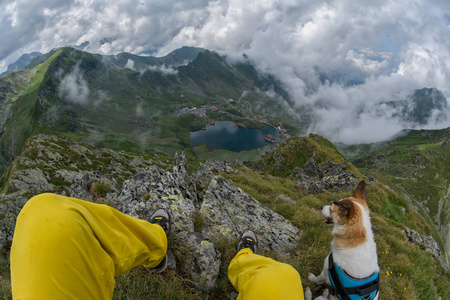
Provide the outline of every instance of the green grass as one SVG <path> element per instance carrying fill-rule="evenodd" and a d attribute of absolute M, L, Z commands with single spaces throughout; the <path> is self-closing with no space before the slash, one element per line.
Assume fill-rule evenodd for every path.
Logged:
<path fill-rule="evenodd" d="M 380 143 L 375 148 L 377 152 L 367 153 L 361 157 L 353 159 L 354 164 L 361 168 L 384 174 L 386 184 L 397 189 L 399 193 L 408 195 L 413 205 L 419 208 L 419 212 L 424 218 L 424 223 L 430 225 L 425 234 L 433 236 L 440 246 L 443 252 L 450 252 L 449 248 L 444 247 L 445 241 L 449 239 L 448 233 L 443 229 L 448 222 L 449 207 L 448 192 L 450 173 L 450 154 L 449 129 L 441 130 L 424 130 L 412 131 L 405 135 L 390 142 Z M 385 208 L 385 213 L 391 215 L 393 220 L 402 221 L 403 217 L 395 206 L 389 202 Z"/>
<path fill-rule="evenodd" d="M 382 183 L 371 183 L 368 187 L 368 204 L 372 211 L 371 216 L 381 271 L 381 295 L 383 299 L 438 299 L 438 295 L 445 299 L 450 298 L 450 277 L 449 273 L 444 271 L 436 259 L 419 247 L 408 242 L 403 230 L 405 225 L 421 232 L 430 231 L 430 227 L 424 218 L 412 210 L 398 194 L 387 189 Z M 310 286 L 315 294 L 320 292 L 318 287 L 312 285 L 307 279 L 307 274 L 311 272 L 317 275 L 323 267 L 323 260 L 330 251 L 331 229 L 321 222 L 322 217 L 318 208 L 332 200 L 340 199 L 345 196 L 349 196 L 352 192 L 326 193 L 313 196 L 303 196 L 294 183 L 285 178 L 263 176 L 253 171 L 246 169 L 229 176 L 237 185 L 273 210 L 283 215 L 303 232 L 301 245 L 284 261 L 294 266 L 300 273 L 304 287 Z M 284 194 L 292 198 L 297 204 L 284 203 L 276 197 L 280 194 Z M 405 215 L 399 207 L 406 207 Z M 388 219 L 386 211 L 391 215 Z"/>
<path fill-rule="evenodd" d="M 337 149 L 333 144 L 324 138 L 317 135 L 312 134 L 308 137 L 297 137 L 288 139 L 281 143 L 274 151 L 263 157 L 257 163 L 259 168 L 275 176 L 285 177 L 291 175 L 294 169 L 298 167 L 303 168 L 306 162 L 311 158 L 313 158 L 317 164 L 328 161 L 332 161 L 334 163 L 342 163 L 346 161 L 346 159 Z"/>
<path fill-rule="evenodd" d="M 180 274 L 173 270 L 168 271 L 163 274 L 152 274 L 142 267 L 138 267 L 123 275 L 117 278 L 113 298 L 114 300 L 125 299 L 141 300 L 150 299 L 183 299 L 187 300 L 194 299 L 202 299 L 190 286 L 190 282 Z"/>
<path fill-rule="evenodd" d="M 244 161 L 255 161 L 259 159 L 266 148 L 263 148 L 247 151 L 236 152 L 223 149 L 216 149 L 210 148 L 206 145 L 200 145 L 193 148 L 193 152 L 198 159 L 204 160 L 208 160 L 212 159 L 221 160 L 233 161 L 237 160 Z"/>
<path fill-rule="evenodd" d="M 10 243 L 7 244 L 7 245 L 2 248 L 0 248 L 0 299 L 12 299 L 11 282 L 9 268 L 8 263 L 9 259 L 8 254 L 9 256 L 9 252 L 6 250 L 10 248 Z"/>
<path fill-rule="evenodd" d="M 383 299 L 430 299 L 449 299 L 450 274 L 442 269 L 437 261 L 429 254 L 419 247 L 407 241 L 403 228 L 407 226 L 425 234 L 430 228 L 424 218 L 408 207 L 407 203 L 394 191 L 389 189 L 382 183 L 369 183 L 368 188 L 368 198 L 381 272 L 381 294 Z M 311 272 L 317 274 L 321 271 L 324 259 L 330 251 L 331 229 L 322 222 L 319 207 L 331 201 L 350 195 L 352 191 L 326 193 L 315 195 L 307 195 L 290 179 L 264 175 L 247 168 L 240 168 L 237 172 L 225 176 L 230 179 L 238 186 L 271 209 L 285 217 L 303 232 L 301 244 L 286 257 L 272 252 L 267 252 L 263 254 L 291 265 L 300 273 L 304 287 L 311 287 L 314 294 L 321 293 L 321 287 L 314 286 L 307 279 L 307 274 Z M 181 271 L 180 266 L 189 258 L 189 250 L 174 233 L 169 238 L 169 246 L 174 253 L 179 267 L 163 275 L 149 274 L 144 268 L 136 268 L 116 279 L 116 286 L 113 299 L 147 299 L 151 297 L 155 299 L 203 299 L 195 290 L 193 285 Z M 213 241 L 221 256 L 221 267 L 217 285 L 211 295 L 211 299 L 227 299 L 233 289 L 227 277 L 227 270 L 229 263 L 236 253 L 236 241 L 218 237 Z M 0 281 L 0 293 L 8 295 L 9 284 L 8 277 Z M 204 225 L 202 216 L 198 215 L 195 220 L 197 231 Z M 279 194 L 289 197 L 297 203 L 288 203 L 280 199 Z M 400 208 L 406 207 L 405 214 Z"/>

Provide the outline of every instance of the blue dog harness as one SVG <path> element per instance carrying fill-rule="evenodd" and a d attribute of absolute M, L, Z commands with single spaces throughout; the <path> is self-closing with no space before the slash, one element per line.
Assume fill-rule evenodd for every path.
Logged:
<path fill-rule="evenodd" d="M 340 300 L 373 300 L 378 293 L 379 287 L 379 273 L 377 272 L 364 279 L 358 279 L 354 278 L 347 274 L 337 266 L 334 262 L 332 257 L 332 253 L 330 253 L 329 258 L 329 267 L 328 271 L 331 284 L 329 288 L 330 295 L 336 295 Z"/>

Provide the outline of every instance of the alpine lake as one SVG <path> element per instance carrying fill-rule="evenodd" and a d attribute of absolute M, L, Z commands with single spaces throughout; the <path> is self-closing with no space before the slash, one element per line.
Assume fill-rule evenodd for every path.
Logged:
<path fill-rule="evenodd" d="M 260 148 L 269 145 L 270 143 L 265 141 L 265 137 L 269 134 L 275 139 L 279 138 L 279 133 L 277 129 L 266 125 L 263 129 L 247 129 L 238 127 L 234 122 L 226 121 L 218 121 L 213 125 L 207 125 L 205 130 L 191 132 L 190 139 L 190 146 L 195 147 L 199 145 L 206 144 L 208 148 L 223 149 L 235 152 L 247 151 Z"/>

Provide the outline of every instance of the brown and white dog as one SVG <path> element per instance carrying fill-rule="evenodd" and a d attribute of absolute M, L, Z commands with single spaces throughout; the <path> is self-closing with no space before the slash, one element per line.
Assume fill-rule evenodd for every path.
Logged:
<path fill-rule="evenodd" d="M 331 299 L 378 299 L 379 276 L 378 275 L 379 269 L 375 243 L 370 221 L 369 210 L 366 200 L 366 185 L 365 181 L 361 181 L 352 196 L 333 202 L 328 205 L 322 207 L 321 211 L 324 217 L 325 222 L 333 227 L 332 234 L 334 237 L 331 244 L 331 252 L 325 260 L 323 270 L 318 277 L 310 273 L 307 278 L 313 283 L 317 285 L 324 284 L 328 284 L 331 288 L 324 291 L 323 295 L 316 298 L 320 300 Z M 311 291 L 308 287 L 305 293 L 306 300 L 312 298 Z M 342 277 L 342 285 L 334 282 L 340 279 L 330 274 L 334 273 Z M 352 286 L 353 288 L 347 288 L 342 293 L 342 289 L 348 286 Z M 332 254 L 332 260 L 329 259 Z M 329 270 L 334 267 L 335 270 Z M 339 294 L 339 298 L 335 296 Z"/>

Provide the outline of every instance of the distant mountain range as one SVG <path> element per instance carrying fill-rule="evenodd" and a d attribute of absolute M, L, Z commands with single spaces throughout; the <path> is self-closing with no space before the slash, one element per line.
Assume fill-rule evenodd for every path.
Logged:
<path fill-rule="evenodd" d="M 400 116 L 403 120 L 414 124 L 425 125 L 431 121 L 440 122 L 447 120 L 450 109 L 447 100 L 442 92 L 434 88 L 424 88 L 415 91 L 415 93 L 409 98 L 405 100 L 387 103 L 392 107 L 400 108 L 399 112 Z"/>
<path fill-rule="evenodd" d="M 264 121 L 276 126 L 281 122 L 291 135 L 299 135 L 312 123 L 314 107 L 295 106 L 283 84 L 273 75 L 260 73 L 245 54 L 240 61 L 231 61 L 226 57 L 202 48 L 182 47 L 163 57 L 141 56 L 125 53 L 109 56 L 88 53 L 68 47 L 53 50 L 46 54 L 36 53 L 22 56 L 18 61 L 10 66 L 13 71 L 0 78 L 0 170 L 6 168 L 15 156 L 19 154 L 26 139 L 32 135 L 43 132 L 64 135 L 91 143 L 116 149 L 124 148 L 137 151 L 158 151 L 170 153 L 181 149 L 189 149 L 189 132 L 203 128 L 210 120 L 230 120 L 257 127 L 262 123 L 255 122 L 254 114 L 263 116 Z M 390 106 L 395 112 L 394 116 L 404 120 L 405 124 L 422 125 L 432 120 L 441 121 L 448 117 L 450 109 L 444 95 L 435 88 L 424 88 L 417 91 L 407 99 L 383 103 L 372 109 L 383 109 Z M 186 115 L 175 117 L 175 112 L 184 107 L 216 106 L 221 107 L 221 113 L 210 116 L 209 120 L 195 115 Z M 325 75 L 316 70 L 324 85 L 329 80 Z M 301 121 L 296 120 L 293 115 L 302 114 Z"/>
<path fill-rule="evenodd" d="M 269 75 L 262 75 L 246 60 L 232 64 L 218 54 L 201 48 L 183 47 L 163 57 L 143 57 L 125 53 L 112 56 L 105 56 L 84 52 L 70 48 L 62 48 L 34 58 L 24 70 L 13 72 L 0 78 L 0 169 L 5 168 L 20 151 L 26 139 L 35 133 L 46 132 L 72 136 L 85 141 L 118 149 L 126 148 L 138 151 L 153 151 L 172 152 L 189 147 L 189 133 L 194 129 L 202 129 L 206 124 L 207 120 L 192 114 L 174 118 L 174 113 L 183 107 L 208 105 L 219 106 L 225 111 L 234 109 L 236 115 L 240 109 L 249 118 L 253 118 L 247 108 L 259 114 L 276 118 L 274 124 L 291 122 L 294 128 L 294 123 L 265 92 L 270 89 L 278 92 L 280 96 L 288 97 L 282 85 Z M 245 100 L 237 101 L 245 94 Z M 229 99 L 236 99 L 231 105 Z M 222 116 L 215 113 L 215 118 Z"/>
<path fill-rule="evenodd" d="M 6 71 L 0 74 L 0 78 L 1 77 L 11 72 L 22 70 L 26 68 L 34 58 L 44 55 L 42 53 L 38 52 L 33 52 L 29 54 L 23 54 L 16 62 L 9 64 Z"/>

